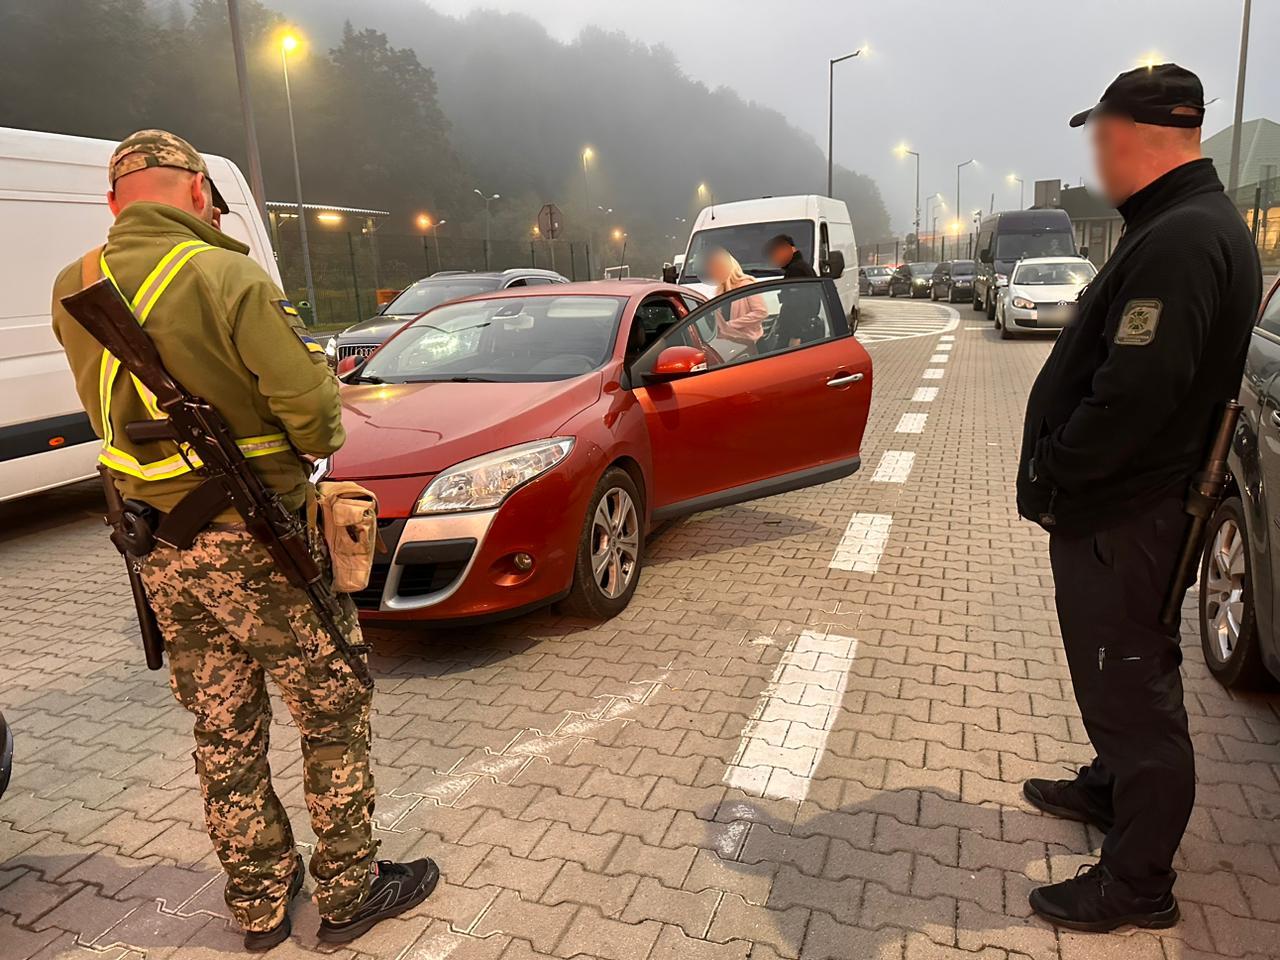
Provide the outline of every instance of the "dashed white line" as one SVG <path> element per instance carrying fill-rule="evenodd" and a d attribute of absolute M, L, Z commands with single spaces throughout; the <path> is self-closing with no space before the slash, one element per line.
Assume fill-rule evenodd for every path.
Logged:
<path fill-rule="evenodd" d="M 904 483 L 908 478 L 914 463 L 915 453 L 908 451 L 885 451 L 871 479 L 873 483 Z"/>
<path fill-rule="evenodd" d="M 946 363 L 949 359 L 949 354 L 945 353 L 938 353 L 931 356 L 929 363 Z"/>
<path fill-rule="evenodd" d="M 942 379 L 944 375 L 944 370 L 940 368 L 928 368 L 924 370 L 922 375 L 923 379 Z"/>
<path fill-rule="evenodd" d="M 981 331 L 989 329 L 989 326 L 985 325 L 978 325 L 974 326 L 966 326 L 964 329 L 967 331 Z"/>
<path fill-rule="evenodd" d="M 937 345 L 936 350 L 940 352 L 950 352 L 953 348 L 954 344 L 950 342 L 945 342 Z"/>
<path fill-rule="evenodd" d="M 892 522 L 892 514 L 855 513 L 851 517 L 829 565 L 831 569 L 862 573 L 875 573 L 888 540 Z"/>
<path fill-rule="evenodd" d="M 915 391 L 911 399 L 912 402 L 919 402 L 926 403 L 933 402 L 936 398 L 940 389 L 936 387 L 918 387 Z"/>
<path fill-rule="evenodd" d="M 943 335 L 939 338 L 941 342 L 946 343 L 953 342 L 955 339 L 954 335 L 950 334 L 945 334 L 947 335 Z"/>
<path fill-rule="evenodd" d="M 895 430 L 898 433 L 908 433 L 917 434 L 923 432 L 927 419 L 928 414 L 924 413 L 904 413 L 901 417 Z"/>
<path fill-rule="evenodd" d="M 739 748 L 724 776 L 724 783 L 755 796 L 803 802 L 841 707 L 856 649 L 857 639 L 838 635 L 826 635 L 806 630 L 792 640 L 742 732 Z"/>

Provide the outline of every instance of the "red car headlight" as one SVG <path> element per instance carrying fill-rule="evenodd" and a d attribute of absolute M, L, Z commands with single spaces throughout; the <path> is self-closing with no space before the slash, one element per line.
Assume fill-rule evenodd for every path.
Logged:
<path fill-rule="evenodd" d="M 414 510 L 415 515 L 450 513 L 494 508 L 498 506 L 516 489 L 553 468 L 568 456 L 574 445 L 574 437 L 562 437 L 535 441 L 510 447 L 460 463 L 443 471 L 435 477 L 419 497 Z"/>

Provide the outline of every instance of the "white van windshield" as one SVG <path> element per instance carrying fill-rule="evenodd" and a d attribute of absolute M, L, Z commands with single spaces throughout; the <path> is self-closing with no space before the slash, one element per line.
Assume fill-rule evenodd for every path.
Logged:
<path fill-rule="evenodd" d="M 813 265 L 814 223 L 806 220 L 793 220 L 744 224 L 704 229 L 694 234 L 691 240 L 688 256 L 683 266 L 680 281 L 688 283 L 709 280 L 704 275 L 707 256 L 715 249 L 724 248 L 737 259 L 746 273 L 756 278 L 781 276 L 781 271 L 774 266 L 765 255 L 764 248 L 768 241 L 781 234 L 789 236 L 808 264 Z"/>

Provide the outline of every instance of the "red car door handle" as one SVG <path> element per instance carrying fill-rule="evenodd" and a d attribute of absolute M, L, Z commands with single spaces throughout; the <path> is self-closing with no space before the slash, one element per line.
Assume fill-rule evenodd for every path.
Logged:
<path fill-rule="evenodd" d="M 836 377 L 827 381 L 827 387 L 837 388 L 859 382 L 864 379 L 864 373 L 854 373 Z"/>

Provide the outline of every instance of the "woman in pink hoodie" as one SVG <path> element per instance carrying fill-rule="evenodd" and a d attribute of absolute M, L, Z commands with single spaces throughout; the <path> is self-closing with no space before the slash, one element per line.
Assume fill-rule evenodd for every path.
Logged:
<path fill-rule="evenodd" d="M 752 352 L 764 333 L 763 322 L 768 315 L 768 310 L 763 297 L 759 295 L 748 295 L 736 299 L 717 312 L 717 336 L 752 348 Z M 737 260 L 726 249 L 716 249 L 710 253 L 708 260 L 708 276 L 715 282 L 717 296 L 753 283 L 755 279 L 745 273 Z"/>

